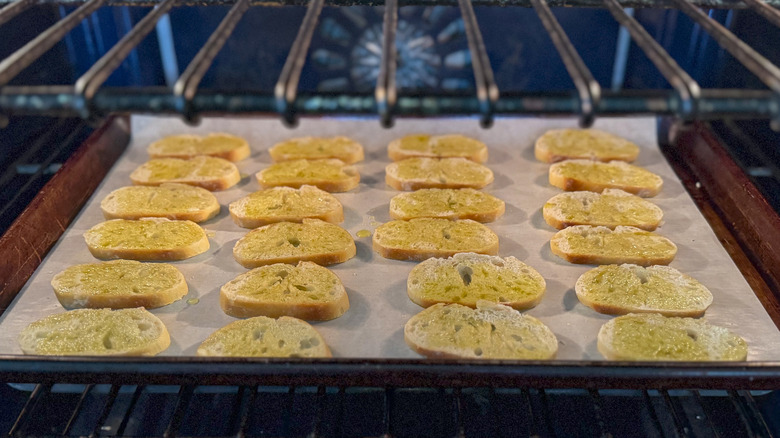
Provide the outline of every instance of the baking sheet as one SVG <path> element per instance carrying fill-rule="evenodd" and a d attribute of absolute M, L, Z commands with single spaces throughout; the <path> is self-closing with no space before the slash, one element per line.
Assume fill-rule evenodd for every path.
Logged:
<path fill-rule="evenodd" d="M 487 164 L 495 173 L 495 181 L 484 190 L 506 201 L 506 214 L 494 223 L 486 224 L 499 235 L 501 256 L 514 256 L 538 270 L 547 281 L 547 292 L 540 305 L 526 312 L 550 326 L 559 341 L 558 360 L 603 360 L 596 347 L 596 334 L 603 323 L 610 319 L 579 303 L 573 289 L 577 277 L 594 266 L 569 264 L 551 253 L 548 241 L 556 231 L 545 223 L 540 210 L 545 201 L 561 191 L 547 183 L 547 165 L 533 159 L 533 142 L 546 130 L 577 126 L 574 119 L 541 119 L 499 118 L 491 129 L 482 130 L 474 118 L 399 120 L 393 129 L 382 129 L 375 119 L 344 118 L 304 119 L 295 130 L 286 129 L 278 119 L 205 118 L 200 126 L 191 127 L 174 117 L 132 116 L 132 142 L 85 207 L 0 319 L 0 353 L 22 354 L 15 339 L 27 324 L 48 315 L 63 311 L 49 284 L 54 275 L 72 264 L 97 262 L 89 253 L 81 234 L 103 220 L 99 205 L 101 199 L 114 189 L 130 184 L 129 173 L 147 160 L 146 145 L 162 136 L 184 133 L 226 132 L 247 137 L 253 151 L 251 156 L 237 164 L 243 177 L 238 186 L 215 194 L 223 209 L 217 217 L 201 224 L 209 232 L 211 247 L 207 253 L 174 264 L 184 273 L 190 291 L 184 299 L 165 307 L 151 310 L 167 325 L 173 341 L 163 356 L 194 355 L 199 344 L 212 332 L 236 319 L 223 313 L 219 306 L 219 287 L 247 270 L 234 261 L 231 251 L 235 242 L 249 231 L 234 224 L 226 210 L 229 203 L 260 189 L 253 175 L 272 163 L 266 150 L 275 143 L 293 137 L 311 135 L 322 136 L 345 135 L 360 141 L 366 149 L 366 160 L 357 165 L 362 176 L 358 189 L 334 195 L 344 204 L 345 220 L 341 225 L 356 239 L 357 255 L 351 261 L 329 267 L 343 280 L 352 306 L 341 318 L 313 324 L 327 341 L 335 357 L 370 358 L 420 358 L 403 343 L 403 325 L 421 309 L 406 296 L 406 278 L 415 263 L 385 259 L 371 251 L 371 237 L 357 238 L 358 230 L 373 230 L 381 223 L 389 221 L 389 199 L 399 193 L 384 183 L 384 167 L 390 163 L 385 148 L 392 139 L 411 133 L 460 133 L 478 138 L 488 145 L 490 155 Z M 653 200 L 665 213 L 663 225 L 656 231 L 678 244 L 678 255 L 671 265 L 703 282 L 714 294 L 714 302 L 705 315 L 712 324 L 725 326 L 746 339 L 749 346 L 748 361 L 780 360 L 780 334 L 655 145 L 655 118 L 598 119 L 595 127 L 620 135 L 638 144 L 642 150 L 636 163 L 664 177 L 664 189 Z"/>

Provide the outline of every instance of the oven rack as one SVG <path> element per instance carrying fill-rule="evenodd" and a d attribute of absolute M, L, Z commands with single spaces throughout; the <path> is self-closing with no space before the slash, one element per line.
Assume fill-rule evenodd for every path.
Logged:
<path fill-rule="evenodd" d="M 194 124 L 202 114 L 279 114 L 285 123 L 292 126 L 300 115 L 352 114 L 378 114 L 383 126 L 391 127 L 395 116 L 479 115 L 482 126 L 489 127 L 496 115 L 578 115 L 583 126 L 590 126 L 597 115 L 659 114 L 676 116 L 684 120 L 732 118 L 771 119 L 775 128 L 780 127 L 780 69 L 699 8 L 749 8 L 764 17 L 769 25 L 780 26 L 780 0 L 704 0 L 693 2 L 686 0 L 640 1 L 596 0 L 553 1 L 539 0 L 456 0 L 463 18 L 475 83 L 475 93 L 400 93 L 395 82 L 396 65 L 395 38 L 399 0 L 388 0 L 381 2 L 328 0 L 333 5 L 384 5 L 384 31 L 379 74 L 374 93 L 299 93 L 299 81 L 325 0 L 311 0 L 274 89 L 229 91 L 200 89 L 201 80 L 242 17 L 253 4 L 250 0 L 206 0 L 196 4 L 233 4 L 230 10 L 171 88 L 102 87 L 106 80 L 167 12 L 179 4 L 178 0 L 138 0 L 88 0 L 71 13 L 0 62 L 0 115 L 27 114 L 76 115 L 89 119 L 115 112 L 179 114 Z M 574 90 L 563 92 L 499 91 L 474 11 L 473 5 L 513 5 L 533 7 L 552 41 L 574 85 Z M 606 91 L 598 84 L 551 11 L 550 5 L 605 7 L 667 81 L 672 89 Z M 688 16 L 768 88 L 761 90 L 731 89 L 702 89 L 623 7 L 674 7 Z M 64 37 L 68 32 L 101 6 L 114 4 L 155 5 L 130 31 L 71 86 L 10 86 L 9 82 Z M 0 10 L 0 25 L 13 25 L 12 18 L 33 5 L 48 3 L 52 0 L 0 0 L 8 4 Z M 403 4 L 450 4 L 455 0 L 414 0 Z M 279 0 L 280 4 L 298 4 L 298 0 Z M 82 3 L 78 0 L 64 0 L 68 4 Z"/>
<path fill-rule="evenodd" d="M 0 417 L 0 432 L 5 436 L 173 436 L 391 437 L 568 436 L 640 436 L 681 437 L 738 436 L 771 437 L 777 429 L 771 406 L 778 394 L 745 391 L 655 390 L 614 390 L 507 388 L 482 387 L 466 388 L 425 388 L 314 386 L 97 385 L 91 384 L 72 387 L 72 392 L 62 392 L 50 384 L 38 384 L 28 388 L 0 387 L 8 412 Z"/>

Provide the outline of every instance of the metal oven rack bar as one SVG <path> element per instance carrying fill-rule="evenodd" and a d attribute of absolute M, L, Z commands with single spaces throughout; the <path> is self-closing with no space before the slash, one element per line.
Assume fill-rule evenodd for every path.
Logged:
<path fill-rule="evenodd" d="M 385 5 L 374 1 L 311 0 L 275 88 L 271 90 L 230 92 L 198 89 L 200 81 L 248 8 L 252 7 L 251 0 L 207 0 L 197 4 L 233 4 L 232 8 L 178 80 L 172 90 L 166 88 L 102 87 L 105 80 L 166 12 L 174 6 L 174 1 L 90 0 L 0 63 L 0 114 L 30 114 L 77 115 L 88 118 L 115 112 L 134 112 L 180 114 L 187 120 L 195 121 L 204 113 L 242 113 L 279 114 L 287 124 L 294 124 L 298 115 L 323 114 L 378 114 L 384 126 L 390 126 L 394 116 L 461 114 L 479 115 L 483 126 L 489 126 L 495 115 L 538 114 L 578 115 L 585 127 L 600 115 L 645 114 L 673 115 L 686 120 L 729 117 L 770 119 L 780 125 L 780 69 L 701 11 L 699 7 L 751 8 L 763 16 L 771 26 L 780 24 L 779 0 L 764 2 L 760 0 L 672 0 L 655 2 L 642 0 L 578 0 L 565 2 L 565 6 L 606 7 L 672 86 L 672 90 L 602 91 L 549 8 L 562 2 L 538 0 L 506 0 L 500 5 L 533 6 L 550 36 L 575 86 L 571 92 L 545 92 L 535 93 L 498 90 L 473 7 L 496 4 L 485 0 L 459 0 L 474 71 L 476 95 L 462 94 L 403 95 L 396 87 L 395 76 L 396 59 L 391 50 L 397 23 L 398 6 L 433 3 L 425 0 L 413 0 L 400 5 L 394 0 L 388 1 L 385 22 L 384 56 L 374 93 L 332 94 L 325 95 L 299 93 L 298 83 L 323 5 Z M 767 86 L 767 90 L 702 89 L 648 34 L 640 24 L 620 9 L 627 6 L 676 8 L 688 15 Z M 108 4 L 155 5 L 154 9 L 72 86 L 8 86 L 9 82 L 62 38 L 66 32 L 99 7 Z M 0 0 L 0 4 L 8 3 L 0 12 L 0 24 L 11 25 L 13 16 L 32 5 L 46 3 L 50 0 Z M 453 0 L 437 0 L 434 4 L 452 4 Z M 78 3 L 78 0 L 63 0 L 58 3 Z M 284 1 L 280 4 L 299 4 L 294 0 Z"/>

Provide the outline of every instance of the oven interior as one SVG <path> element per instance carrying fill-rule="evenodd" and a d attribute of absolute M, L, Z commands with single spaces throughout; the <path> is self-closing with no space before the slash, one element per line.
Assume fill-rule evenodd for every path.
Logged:
<path fill-rule="evenodd" d="M 780 119 L 780 53 L 780 14 L 774 1 L 577 1 L 510 0 L 506 1 L 330 2 L 252 4 L 248 1 L 155 2 L 15 0 L 0 9 L 0 140 L 0 234 L 4 233 L 58 168 L 111 113 L 177 113 L 193 122 L 207 114 L 247 114 L 279 117 L 292 127 L 299 116 L 370 116 L 389 127 L 395 117 L 471 114 L 487 127 L 494 117 L 578 116 L 584 126 L 600 115 L 646 114 L 706 123 L 775 210 L 780 211 L 780 168 L 776 146 L 780 137 L 771 125 Z M 780 376 L 775 369 L 722 370 L 722 379 L 712 382 L 701 376 L 689 388 L 657 370 L 637 373 L 629 385 L 599 379 L 519 381 L 451 377 L 423 382 L 424 369 L 405 381 L 400 367 L 385 385 L 373 370 L 325 368 L 324 377 L 299 380 L 294 370 L 266 382 L 263 377 L 196 380 L 161 372 L 104 371 L 95 363 L 88 379 L 64 365 L 3 361 L 0 377 L 0 432 L 9 436 L 437 436 L 774 436 L 780 431 L 778 390 L 756 391 L 749 377 L 753 372 Z M 46 35 L 47 29 L 82 14 L 58 35 Z M 308 372 L 318 364 L 304 364 L 298 369 Z M 31 56 L 49 40 L 51 48 Z"/>

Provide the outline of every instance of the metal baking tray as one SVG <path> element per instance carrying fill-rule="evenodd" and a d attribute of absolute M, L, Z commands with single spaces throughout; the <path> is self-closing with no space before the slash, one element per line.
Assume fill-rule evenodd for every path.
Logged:
<path fill-rule="evenodd" d="M 227 213 L 227 204 L 260 188 L 253 174 L 272 163 L 266 151 L 276 142 L 300 135 L 347 135 L 361 142 L 366 149 L 366 160 L 358 165 L 362 177 L 358 189 L 336 195 L 345 206 L 345 221 L 341 225 L 355 237 L 358 250 L 355 259 L 331 267 L 346 285 L 352 308 L 339 319 L 314 324 L 328 342 L 336 358 L 361 359 L 420 359 L 403 341 L 403 324 L 421 309 L 406 297 L 406 278 L 415 263 L 384 259 L 372 251 L 370 238 L 357 238 L 358 230 L 372 230 L 389 219 L 388 208 L 390 198 L 398 193 L 384 183 L 384 167 L 390 162 L 385 151 L 390 140 L 409 133 L 461 133 L 481 139 L 488 145 L 491 156 L 486 164 L 495 172 L 495 181 L 484 190 L 506 201 L 506 215 L 488 226 L 499 235 L 501 256 L 514 256 L 538 270 L 547 281 L 547 292 L 541 304 L 527 313 L 545 322 L 559 338 L 558 360 L 600 361 L 595 340 L 599 327 L 611 317 L 599 314 L 578 302 L 573 287 L 578 276 L 594 266 L 570 264 L 551 254 L 548 241 L 555 231 L 544 222 L 540 210 L 545 201 L 561 191 L 547 183 L 547 165 L 533 159 L 533 143 L 545 130 L 577 126 L 574 119 L 498 119 L 493 129 L 481 130 L 474 118 L 402 120 L 391 130 L 382 129 L 372 118 L 305 119 L 295 131 L 285 128 L 278 120 L 245 118 L 209 118 L 195 128 L 169 117 L 133 116 L 131 142 L 77 217 L 0 319 L 0 350 L 5 354 L 21 354 L 15 339 L 22 328 L 38 318 L 64 310 L 56 300 L 49 284 L 53 275 L 72 264 L 96 261 L 87 250 L 81 233 L 103 220 L 98 202 L 113 189 L 129 184 L 129 172 L 147 160 L 146 145 L 162 136 L 180 133 L 226 132 L 247 137 L 254 153 L 238 164 L 244 178 L 236 187 L 215 193 L 223 208 L 217 217 L 201 225 L 210 233 L 211 248 L 207 253 L 175 264 L 184 274 L 191 291 L 182 301 L 151 311 L 162 319 L 172 335 L 172 345 L 162 356 L 193 356 L 199 343 L 212 332 L 234 320 L 219 309 L 219 287 L 246 270 L 232 258 L 232 245 L 248 231 L 234 224 Z M 636 163 L 664 177 L 664 189 L 652 200 L 664 210 L 664 222 L 657 232 L 675 241 L 680 251 L 671 266 L 697 278 L 710 288 L 715 298 L 705 317 L 714 324 L 725 326 L 744 337 L 749 345 L 748 361 L 775 361 L 780 359 L 780 333 L 657 147 L 655 118 L 598 119 L 596 127 L 632 140 L 643 148 Z"/>

